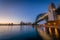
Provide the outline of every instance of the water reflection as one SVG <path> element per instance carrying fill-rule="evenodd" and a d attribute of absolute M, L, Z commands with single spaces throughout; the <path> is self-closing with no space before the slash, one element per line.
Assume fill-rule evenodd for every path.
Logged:
<path fill-rule="evenodd" d="M 39 39 L 37 38 L 37 34 L 36 30 L 31 26 L 33 25 L 23 25 L 19 26 L 0 26 L 0 38 L 1 40 L 4 39 L 12 39 L 13 37 L 14 40 L 17 39 L 26 39 L 24 38 L 28 39 L 28 38 L 32 39 L 30 38 L 35 39 Z"/>
<path fill-rule="evenodd" d="M 53 40 L 57 39 L 55 40 L 59 40 L 60 39 L 60 35 L 59 32 L 60 34 L 60 29 L 55 27 L 56 28 L 50 27 L 37 27 L 39 26 L 35 27 L 35 29 L 31 26 L 33 25 L 22 25 L 20 26 L 0 26 L 0 40 L 2 38 L 13 37 L 17 36 L 18 35 L 23 35 L 20 37 L 24 36 L 23 37 L 27 36 L 28 37 L 27 35 L 30 35 L 31 37 L 35 37 L 36 39 L 36 35 L 34 34 L 36 34 L 36 30 L 38 30 L 39 37 L 40 36 L 42 36 L 44 40 L 45 39 L 51 39 L 52 37 Z M 28 34 L 25 34 L 26 33 Z M 30 33 L 31 33 L 32 34 L 30 34 Z M 6 37 L 6 36 L 7 36 L 8 37 Z"/>
<path fill-rule="evenodd" d="M 22 25 L 24 26 L 0 26 L 0 33 L 5 33 L 14 32 L 18 32 L 21 31 L 19 32 L 24 31 L 28 31 L 26 30 L 31 31 L 32 28 L 33 30 L 32 26 Z"/>
<path fill-rule="evenodd" d="M 60 29 L 56 27 L 40 27 L 40 30 L 37 31 L 42 31 L 43 33 L 42 33 L 42 36 L 44 34 L 46 35 L 45 37 L 47 40 L 48 38 L 46 38 L 47 37 L 47 35 L 49 35 L 51 39 L 52 38 L 52 40 L 59 40 L 60 39 Z M 41 30 L 43 28 L 43 30 Z M 41 35 L 41 32 L 40 32 Z M 48 34 L 46 35 L 46 34 Z"/>
<path fill-rule="evenodd" d="M 51 36 L 52 34 L 52 32 L 50 27 L 49 26 L 49 32 Z"/>
<path fill-rule="evenodd" d="M 58 31 L 57 27 L 56 29 L 55 27 L 55 34 L 57 38 L 59 36 Z"/>
<path fill-rule="evenodd" d="M 15 32 L 19 32 L 20 30 L 20 26 L 0 26 L 0 36 L 10 35 L 11 33 L 14 34 Z"/>

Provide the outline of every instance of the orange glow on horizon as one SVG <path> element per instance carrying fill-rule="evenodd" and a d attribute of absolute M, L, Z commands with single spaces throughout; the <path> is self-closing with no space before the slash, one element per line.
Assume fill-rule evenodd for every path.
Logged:
<path fill-rule="evenodd" d="M 0 18 L 0 24 L 9 24 L 10 23 L 19 24 L 21 22 L 19 22 L 14 19 L 4 18 Z"/>

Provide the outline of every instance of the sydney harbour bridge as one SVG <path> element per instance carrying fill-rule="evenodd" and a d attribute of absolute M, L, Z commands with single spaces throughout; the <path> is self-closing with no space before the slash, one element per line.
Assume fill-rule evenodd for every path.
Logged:
<path fill-rule="evenodd" d="M 40 30 L 39 27 L 41 28 L 41 27 L 44 27 L 44 31 L 47 31 L 47 29 L 49 34 L 52 35 L 53 32 L 55 36 L 58 37 L 58 30 L 60 30 L 60 5 L 56 8 L 55 4 L 54 3 L 52 3 L 48 6 L 48 11 L 47 12 L 41 13 L 36 17 L 35 24 L 38 24 L 40 22 L 44 20 L 47 22 L 43 24 L 39 24 L 39 27 L 37 26 L 36 28 L 37 28 L 38 32 L 41 32 L 39 31 Z M 50 39 L 49 37 L 48 39 Z M 41 34 L 41 33 L 40 33 Z M 47 36 L 48 37 L 48 36 Z"/>
<path fill-rule="evenodd" d="M 55 3 L 51 3 L 48 7 L 48 11 L 43 13 L 40 13 L 36 18 L 35 23 L 41 22 L 42 20 L 46 20 L 46 22 L 49 21 L 53 21 L 60 20 L 59 16 L 60 18 L 60 4 L 57 9 L 54 4 Z"/>

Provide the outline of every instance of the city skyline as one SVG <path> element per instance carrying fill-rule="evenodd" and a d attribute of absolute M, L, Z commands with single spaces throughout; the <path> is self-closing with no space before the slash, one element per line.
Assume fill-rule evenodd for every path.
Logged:
<path fill-rule="evenodd" d="M 39 0 L 41 1 L 37 0 L 28 0 L 30 1 L 26 0 L 22 1 L 23 0 L 17 0 L 19 1 L 15 0 L 16 1 L 12 0 L 14 1 L 10 0 L 11 1 L 5 0 L 6 1 L 2 0 L 4 1 L 0 1 L 0 23 L 20 23 L 21 21 L 26 22 L 33 22 L 31 23 L 35 22 L 36 16 L 41 13 L 47 12 L 48 8 L 48 6 L 52 1 L 55 5 L 59 6 L 56 4 L 59 4 L 60 1 L 58 0 L 52 0 L 54 1 L 46 0 Z"/>

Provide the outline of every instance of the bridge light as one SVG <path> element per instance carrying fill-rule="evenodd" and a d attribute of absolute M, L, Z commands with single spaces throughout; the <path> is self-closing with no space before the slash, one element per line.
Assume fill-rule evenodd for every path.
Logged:
<path fill-rule="evenodd" d="M 48 25 L 51 25 L 49 22 Z"/>
<path fill-rule="evenodd" d="M 55 21 L 53 24 L 56 25 Z"/>
<path fill-rule="evenodd" d="M 57 9 L 53 8 L 53 12 L 54 11 Z"/>

